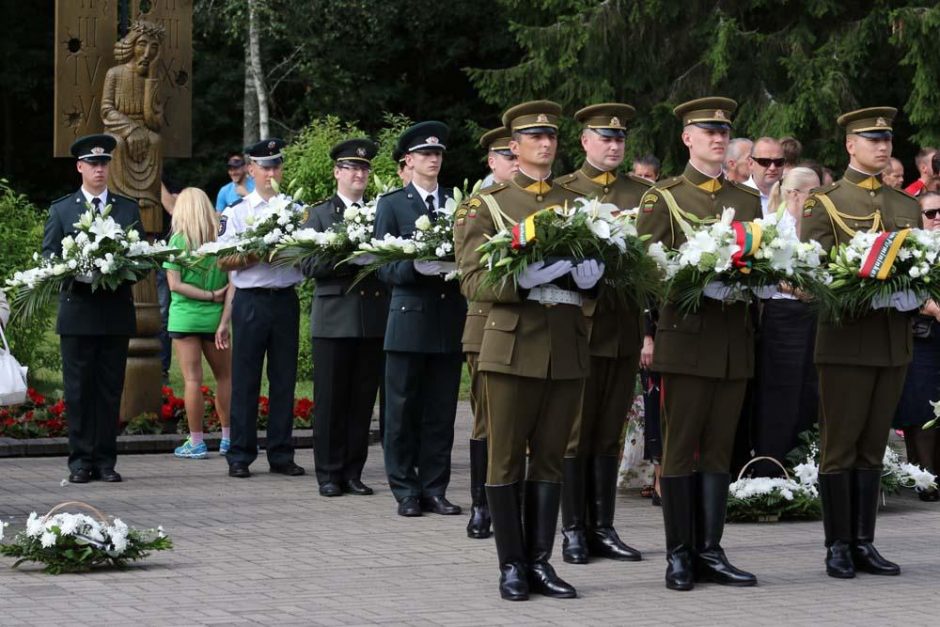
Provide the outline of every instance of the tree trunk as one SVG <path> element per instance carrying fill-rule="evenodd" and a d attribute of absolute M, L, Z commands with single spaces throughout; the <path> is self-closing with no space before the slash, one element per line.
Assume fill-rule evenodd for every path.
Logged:
<path fill-rule="evenodd" d="M 260 140 L 258 129 L 258 101 L 255 89 L 253 75 L 251 68 L 251 63 L 249 47 L 246 44 L 245 49 L 244 82 L 244 108 L 243 131 L 243 145 L 248 146 L 253 144 Z"/>
<path fill-rule="evenodd" d="M 261 138 L 269 138 L 269 118 L 267 94 L 264 83 L 260 52 L 260 39 L 257 14 L 257 0 L 248 0 L 249 14 L 249 52 L 251 73 L 257 98 L 258 122 L 259 131 Z"/>

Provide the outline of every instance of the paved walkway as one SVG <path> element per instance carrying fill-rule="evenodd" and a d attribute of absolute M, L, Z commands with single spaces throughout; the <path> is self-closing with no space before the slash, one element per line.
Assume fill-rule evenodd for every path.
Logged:
<path fill-rule="evenodd" d="M 414 520 L 398 517 L 383 474 L 380 448 L 374 445 L 363 479 L 377 490 L 376 496 L 325 499 L 317 495 L 314 477 L 288 478 L 267 474 L 264 459 L 255 464 L 251 480 L 228 479 L 224 460 L 216 456 L 204 461 L 175 460 L 171 455 L 134 455 L 119 459 L 124 484 L 61 485 L 66 466 L 62 458 L 0 459 L 0 517 L 19 529 L 31 510 L 43 512 L 63 500 L 85 500 L 135 526 L 164 526 L 176 542 L 175 551 L 156 554 L 130 570 L 55 576 L 43 575 L 34 565 L 11 571 L 8 558 L 0 558 L 0 625 L 206 625 L 210 624 L 347 625 L 384 624 L 447 625 L 521 624 L 790 625 L 937 625 L 936 589 L 940 578 L 940 505 L 920 502 L 909 493 L 891 498 L 879 521 L 879 548 L 903 567 L 901 578 L 862 577 L 842 582 L 824 576 L 821 523 L 728 525 L 724 545 L 735 563 L 759 574 L 759 588 L 731 589 L 705 584 L 686 594 L 664 589 L 664 543 L 660 510 L 635 494 L 621 494 L 617 519 L 622 537 L 645 553 L 643 563 L 596 562 L 582 567 L 563 564 L 558 541 L 554 563 L 559 573 L 578 588 L 581 599 L 555 600 L 538 597 L 523 603 L 504 602 L 498 597 L 496 558 L 492 540 L 469 540 L 465 535 L 466 517 L 425 516 Z M 461 403 L 450 498 L 468 507 L 467 406 Z M 296 460 L 313 471 L 310 449 L 299 451 Z"/>

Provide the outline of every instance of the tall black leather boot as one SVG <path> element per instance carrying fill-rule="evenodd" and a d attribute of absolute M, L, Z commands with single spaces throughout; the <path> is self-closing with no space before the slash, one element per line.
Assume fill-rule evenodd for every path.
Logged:
<path fill-rule="evenodd" d="M 491 534 L 491 519 L 486 497 L 485 483 L 487 471 L 487 440 L 470 439 L 470 488 L 472 501 L 469 521 L 467 527 L 467 537 L 481 539 L 488 538 Z"/>
<path fill-rule="evenodd" d="M 851 518 L 852 489 L 851 472 L 837 472 L 835 473 L 819 473 L 818 478 L 823 517 L 825 544 L 827 551 L 825 562 L 827 574 L 831 577 L 848 579 L 856 576 L 851 554 L 852 529 Z"/>
<path fill-rule="evenodd" d="M 523 535 L 522 510 L 520 504 L 519 482 L 511 484 L 485 487 L 491 515 L 500 570 L 499 589 L 502 598 L 513 601 L 528 600 L 529 588 L 527 578 L 525 543 Z"/>
<path fill-rule="evenodd" d="M 681 591 L 694 589 L 694 575 L 693 571 L 695 483 L 693 475 L 669 476 L 663 475 L 660 479 L 660 487 L 666 539 L 666 550 L 667 567 L 665 578 L 667 588 Z"/>
<path fill-rule="evenodd" d="M 585 518 L 586 509 L 584 459 L 577 457 L 566 457 L 563 462 L 562 507 L 562 529 L 563 543 L 562 548 L 563 560 L 568 563 L 577 564 L 586 564 L 588 560 L 588 554 Z"/>
<path fill-rule="evenodd" d="M 720 544 L 722 538 L 725 521 L 730 475 L 723 473 L 697 473 L 698 503 L 698 516 L 701 523 L 701 536 L 697 538 L 696 565 L 696 574 L 699 580 L 732 586 L 752 586 L 758 584 L 755 576 L 730 564 Z"/>
<path fill-rule="evenodd" d="M 551 557 L 558 519 L 559 504 L 562 488 L 560 484 L 540 481 L 525 481 L 525 531 L 527 548 L 529 588 L 531 592 L 555 598 L 573 598 L 577 596 L 576 590 L 557 575 L 549 562 Z"/>
<path fill-rule="evenodd" d="M 900 567 L 882 557 L 873 544 L 878 506 L 881 473 L 881 469 L 854 469 L 852 497 L 854 534 L 851 550 L 852 560 L 856 569 L 872 574 L 894 576 L 900 574 Z"/>
<path fill-rule="evenodd" d="M 590 555 L 625 561 L 640 561 L 642 557 L 640 552 L 622 542 L 613 526 L 619 462 L 615 456 L 600 456 L 592 458 L 588 504 L 587 531 L 587 543 Z"/>

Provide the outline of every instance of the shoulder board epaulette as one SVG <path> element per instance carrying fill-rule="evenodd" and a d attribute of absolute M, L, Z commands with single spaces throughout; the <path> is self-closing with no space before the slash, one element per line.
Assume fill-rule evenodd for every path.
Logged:
<path fill-rule="evenodd" d="M 74 193 L 75 192 L 64 195 L 52 201 L 52 205 L 59 203 L 68 199 L 72 197 Z"/>
<path fill-rule="evenodd" d="M 405 188 L 403 187 L 398 187 L 383 194 L 383 197 L 388 197 L 393 195 L 398 194 L 403 192 Z"/>
<path fill-rule="evenodd" d="M 681 176 L 672 177 L 658 181 L 650 187 L 653 189 L 667 189 L 679 184 L 683 180 Z"/>
<path fill-rule="evenodd" d="M 826 194 L 836 189 L 840 186 L 840 181 L 835 181 L 828 185 L 818 187 L 811 190 L 811 194 Z"/>
<path fill-rule="evenodd" d="M 626 176 L 626 178 L 635 182 L 643 185 L 646 187 L 651 187 L 655 184 L 648 180 L 629 173 Z"/>
<path fill-rule="evenodd" d="M 885 186 L 886 188 L 891 190 L 892 192 L 896 192 L 901 194 L 909 198 L 909 199 L 917 201 L 917 197 L 911 194 L 902 188 L 893 188 Z"/>
<path fill-rule="evenodd" d="M 118 199 L 129 202 L 136 205 L 138 204 L 136 201 L 128 197 L 114 193 L 109 190 L 108 192 L 108 196 L 113 198 Z"/>
<path fill-rule="evenodd" d="M 760 191 L 748 185 L 731 181 L 725 181 L 728 183 L 730 183 L 732 187 L 748 193 L 754 196 L 760 197 Z"/>
<path fill-rule="evenodd" d="M 556 182 L 560 184 L 567 184 L 573 182 L 577 179 L 577 171 L 563 176 L 556 179 Z"/>
<path fill-rule="evenodd" d="M 331 196 L 316 201 L 310 204 L 310 207 L 315 208 L 328 203 L 332 200 L 332 196 Z"/>
<path fill-rule="evenodd" d="M 483 189 L 479 190 L 478 194 L 492 194 L 500 191 L 509 187 L 508 183 L 503 182 L 501 183 L 496 183 Z"/>

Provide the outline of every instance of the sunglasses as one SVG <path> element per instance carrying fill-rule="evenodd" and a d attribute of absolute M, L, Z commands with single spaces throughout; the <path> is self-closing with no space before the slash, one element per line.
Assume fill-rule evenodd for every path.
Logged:
<path fill-rule="evenodd" d="M 929 209 L 931 210 L 926 210 L 922 212 L 923 216 L 924 216 L 928 219 L 933 220 L 937 219 L 940 214 L 940 209 Z"/>
<path fill-rule="evenodd" d="M 757 163 L 762 167 L 767 168 L 772 165 L 778 168 L 782 168 L 784 166 L 785 160 L 784 158 L 767 158 L 757 157 L 751 156 L 752 160 Z"/>

